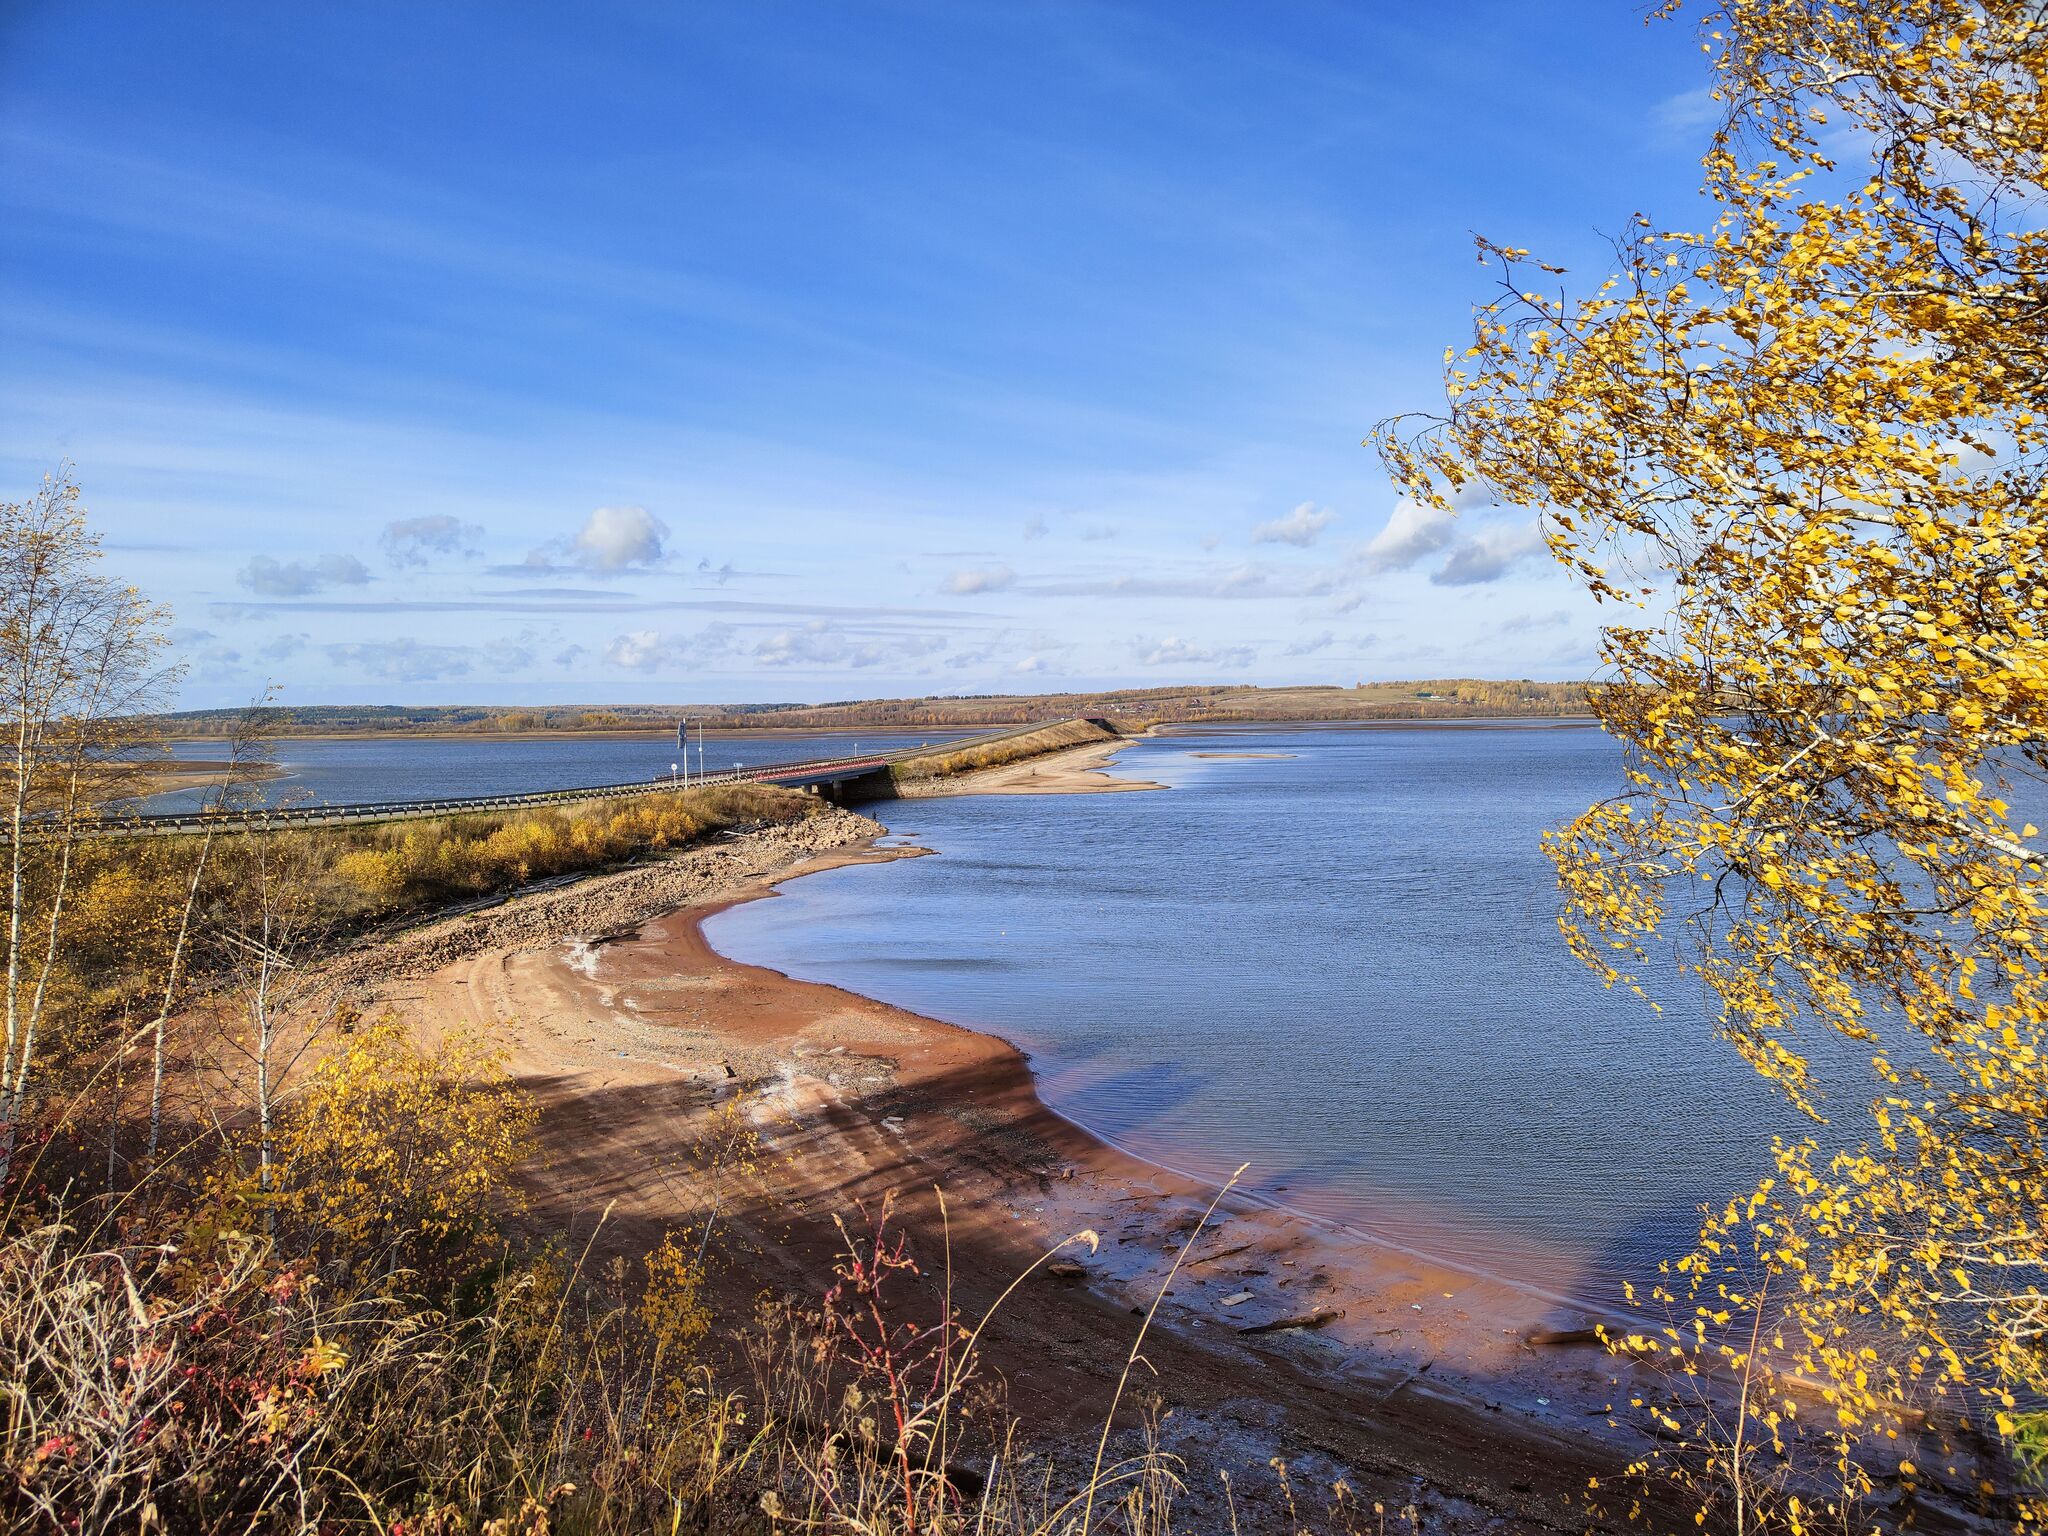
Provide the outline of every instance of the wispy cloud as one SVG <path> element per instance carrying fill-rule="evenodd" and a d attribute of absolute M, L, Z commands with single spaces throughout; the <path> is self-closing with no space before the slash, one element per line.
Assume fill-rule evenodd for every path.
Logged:
<path fill-rule="evenodd" d="M 945 591 L 957 595 L 969 595 L 1006 590 L 1016 584 L 1016 573 L 1008 566 L 997 565 L 985 567 L 956 569 L 946 581 Z"/>
<path fill-rule="evenodd" d="M 1715 99 L 1711 87 L 1701 87 L 1671 95 L 1658 102 L 1651 112 L 1651 125 L 1659 136 L 1669 140 L 1702 135 L 1719 126 L 1725 112 L 1725 104 Z"/>
<path fill-rule="evenodd" d="M 1490 528 L 1458 543 L 1444 563 L 1430 578 L 1433 585 L 1448 586 L 1482 584 L 1498 580 L 1519 564 L 1543 551 L 1546 545 L 1538 526 L 1533 521 L 1527 524 Z"/>
<path fill-rule="evenodd" d="M 254 556 L 237 575 L 238 584 L 263 597 L 294 597 L 313 593 L 332 586 L 367 584 L 371 579 L 369 571 L 356 557 L 344 554 L 327 554 L 308 561 L 279 561 L 267 556 Z"/>
<path fill-rule="evenodd" d="M 1257 524 L 1252 531 L 1252 542 L 1282 544 L 1305 548 L 1314 544 L 1323 531 L 1337 520 L 1337 514 L 1326 508 L 1320 508 L 1311 502 L 1302 502 L 1282 517 Z"/>
<path fill-rule="evenodd" d="M 633 615 L 691 611 L 790 617 L 904 618 L 962 620 L 957 611 L 908 607 L 874 607 L 735 599 L 645 599 L 609 594 L 583 598 L 539 588 L 546 596 L 518 597 L 386 599 L 349 600 L 324 598 L 287 602 L 220 602 L 209 605 L 209 614 L 222 622 L 273 617 L 279 613 L 392 614 L 460 614 L 464 613 Z"/>
<path fill-rule="evenodd" d="M 633 631 L 614 638 L 604 650 L 604 660 L 614 666 L 637 671 L 694 670 L 711 661 L 730 656 L 735 650 L 736 627 L 725 623 L 714 623 L 691 635 L 669 635 L 650 629 Z"/>
<path fill-rule="evenodd" d="M 427 565 L 432 555 L 474 554 L 484 531 L 480 525 L 465 522 L 453 515 L 435 514 L 396 520 L 387 523 L 379 540 L 388 561 L 395 566 L 418 567 Z"/>
<path fill-rule="evenodd" d="M 1221 570 L 1195 571 L 1183 576 L 1124 573 L 1105 576 L 1023 581 L 1013 589 L 1021 596 L 1048 597 L 1081 597 L 1104 596 L 1128 597 L 1242 599 L 1297 598 L 1315 594 L 1327 577 L 1286 573 L 1252 563 L 1241 563 Z"/>
<path fill-rule="evenodd" d="M 1148 667 L 1199 665 L 1236 669 L 1248 666 L 1256 659 L 1256 652 L 1249 646 L 1206 647 L 1196 644 L 1177 636 L 1169 636 L 1154 640 L 1140 639 L 1134 642 L 1132 652 L 1134 659 Z"/>
<path fill-rule="evenodd" d="M 950 642 L 945 635 L 913 630 L 879 630 L 842 626 L 821 620 L 803 625 L 772 629 L 749 644 L 738 626 L 716 622 L 692 634 L 674 634 L 652 629 L 635 630 L 616 636 L 603 650 L 603 660 L 616 668 L 645 673 L 698 670 L 715 663 L 744 664 L 776 669 L 861 670 L 912 662 L 943 652 Z"/>
<path fill-rule="evenodd" d="M 922 633 L 862 637 L 820 622 L 797 629 L 786 629 L 769 636 L 753 648 L 751 655 L 762 665 L 776 668 L 803 667 L 866 669 L 916 660 L 944 650 L 947 643 L 942 637 Z"/>
<path fill-rule="evenodd" d="M 468 647 L 426 643 L 411 638 L 390 641 L 330 644 L 322 648 L 329 661 L 383 682 L 419 682 L 469 674 L 474 653 Z"/>
<path fill-rule="evenodd" d="M 1504 634 L 1523 634 L 1564 627 L 1570 623 L 1569 615 L 1563 609 L 1540 614 L 1521 613 L 1513 616 L 1500 623 L 1499 631 Z"/>
<path fill-rule="evenodd" d="M 259 659 L 267 661 L 285 661 L 302 653 L 310 644 L 310 636 L 301 632 L 294 632 L 272 638 L 257 648 L 256 654 Z"/>

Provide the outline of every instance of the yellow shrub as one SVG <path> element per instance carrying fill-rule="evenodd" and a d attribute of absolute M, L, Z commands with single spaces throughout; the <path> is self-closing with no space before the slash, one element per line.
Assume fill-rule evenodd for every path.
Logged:
<path fill-rule="evenodd" d="M 373 910 L 388 910 L 401 904 L 409 884 L 407 861 L 401 849 L 371 848 L 350 852 L 337 859 L 334 866 L 336 876 L 360 894 Z"/>
<path fill-rule="evenodd" d="M 487 1231 L 492 1204 L 507 1197 L 507 1174 L 526 1153 L 537 1112 L 529 1097 L 506 1078 L 501 1054 L 476 1035 L 456 1035 L 431 1054 L 421 1051 L 402 1022 L 387 1018 L 365 1026 L 315 1067 L 281 1135 L 280 1209 L 343 1251 L 374 1252 L 421 1239 L 433 1246 L 473 1238 Z"/>
<path fill-rule="evenodd" d="M 689 1362 L 697 1342 L 710 1330 L 711 1312 L 702 1295 L 702 1271 L 675 1232 L 668 1233 L 662 1244 L 644 1257 L 648 1280 L 638 1309 L 641 1322 L 656 1351 L 656 1361 L 672 1372 Z M 671 1405 L 680 1405 L 683 1383 L 671 1375 L 667 1384 Z"/>

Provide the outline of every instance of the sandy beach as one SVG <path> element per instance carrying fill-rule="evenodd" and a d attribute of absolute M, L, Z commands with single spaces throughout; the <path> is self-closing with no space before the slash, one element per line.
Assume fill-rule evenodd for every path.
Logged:
<path fill-rule="evenodd" d="M 1045 1251 L 1084 1229 L 1100 1234 L 1100 1250 L 1062 1253 L 1077 1269 L 1036 1276 L 1012 1296 L 987 1334 L 985 1357 L 1040 1442 L 1090 1444 L 1140 1320 L 1215 1190 L 1121 1153 L 1046 1108 L 1024 1057 L 1002 1040 L 719 956 L 700 930 L 707 916 L 818 869 L 921 853 L 875 846 L 876 822 L 836 812 L 419 931 L 350 962 L 357 990 L 436 1031 L 467 1023 L 491 1026 L 509 1046 L 513 1073 L 542 1099 L 544 1152 L 528 1175 L 535 1228 L 632 1256 L 672 1230 L 716 1220 L 714 1279 L 723 1306 L 742 1316 L 763 1289 L 814 1298 L 827 1284 L 838 1241 L 831 1218 L 891 1195 L 925 1265 L 942 1265 L 933 1235 L 948 1229 L 956 1302 L 974 1315 Z M 1609 1426 L 1609 1410 L 1650 1386 L 1583 1337 L 1590 1318 L 1547 1297 L 1233 1196 L 1192 1245 L 1146 1346 L 1145 1388 L 1172 1406 L 1166 1440 L 1196 1463 L 1231 1468 L 1241 1503 L 1272 1484 L 1268 1458 L 1285 1456 L 1300 1484 L 1346 1477 L 1369 1498 L 1427 1509 L 1431 1529 L 1577 1529 L 1588 1477 L 1610 1477 L 1646 1443 L 1635 1429 Z M 702 1147 L 717 1110 L 736 1099 L 762 1145 L 745 1167 L 705 1174 Z M 1221 1490 L 1198 1485 L 1188 1495 L 1199 1506 Z"/>

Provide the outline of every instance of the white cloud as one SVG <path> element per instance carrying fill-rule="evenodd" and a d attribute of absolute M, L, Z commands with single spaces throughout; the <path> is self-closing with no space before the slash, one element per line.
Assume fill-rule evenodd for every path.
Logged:
<path fill-rule="evenodd" d="M 1039 674 L 1048 670 L 1050 664 L 1045 656 L 1033 654 L 1020 659 L 1014 667 L 1014 671 L 1020 674 Z"/>
<path fill-rule="evenodd" d="M 735 626 L 714 622 L 692 635 L 668 635 L 652 629 L 633 631 L 615 637 L 604 649 L 603 658 L 608 664 L 630 670 L 651 671 L 666 669 L 688 670 L 733 653 Z M 567 653 L 557 659 L 567 665 Z"/>
<path fill-rule="evenodd" d="M 953 572 L 946 582 L 945 591 L 955 595 L 969 595 L 1003 590 L 1015 584 L 1016 578 L 1015 572 L 1007 566 L 998 565 L 989 567 L 960 569 Z"/>
<path fill-rule="evenodd" d="M 465 523 L 451 515 L 428 515 L 388 522 L 379 539 L 389 561 L 396 566 L 424 566 L 430 555 L 474 554 L 483 531 L 479 525 Z"/>
<path fill-rule="evenodd" d="M 261 659 L 271 661 L 287 660 L 303 651 L 309 643 L 310 637 L 303 633 L 291 633 L 278 636 L 258 648 L 255 654 Z"/>
<path fill-rule="evenodd" d="M 1044 538 L 1049 530 L 1045 518 L 1038 514 L 1034 514 L 1024 522 L 1022 529 L 1022 538 L 1028 541 Z"/>
<path fill-rule="evenodd" d="M 470 671 L 471 653 L 467 647 L 430 644 L 407 638 L 387 642 L 331 644 L 323 648 L 328 659 L 335 664 L 349 666 L 379 680 L 395 682 L 416 682 L 466 674 Z"/>
<path fill-rule="evenodd" d="M 1533 521 L 1523 525 L 1493 527 L 1462 541 L 1454 548 L 1442 567 L 1429 577 L 1433 584 L 1446 586 L 1481 584 L 1498 580 L 1517 564 L 1544 550 L 1545 544 L 1539 527 Z"/>
<path fill-rule="evenodd" d="M 1303 656 L 1315 654 L 1329 648 L 1336 640 L 1333 632 L 1326 630 L 1313 636 L 1294 642 L 1285 648 L 1284 654 L 1288 656 Z"/>
<path fill-rule="evenodd" d="M 665 639 L 656 631 L 650 629 L 631 632 L 615 637 L 605 649 L 604 658 L 610 664 L 636 670 L 651 669 L 662 662 L 665 651 Z"/>
<path fill-rule="evenodd" d="M 766 667 L 804 666 L 861 669 L 916 660 L 944 649 L 947 642 L 941 637 L 923 634 L 887 634 L 866 636 L 847 634 L 820 620 L 798 629 L 784 629 L 756 644 L 751 654 Z"/>
<path fill-rule="evenodd" d="M 1499 628 L 1502 633 L 1527 633 L 1563 627 L 1569 623 L 1569 616 L 1564 610 L 1556 610 L 1543 614 L 1518 614 L 1503 621 Z"/>
<path fill-rule="evenodd" d="M 1178 636 L 1167 636 L 1156 641 L 1140 639 L 1134 643 L 1133 654 L 1136 660 L 1145 666 L 1204 665 L 1238 668 L 1250 665 L 1256 656 L 1251 647 L 1241 646 L 1209 648 L 1196 645 Z"/>
<path fill-rule="evenodd" d="M 269 597 L 291 597 L 308 595 L 331 585 L 360 585 L 371 581 L 369 570 L 354 556 L 328 553 L 309 561 L 279 561 L 267 556 L 254 556 L 237 575 L 238 584 L 259 595 Z"/>
<path fill-rule="evenodd" d="M 1253 543 L 1280 543 L 1304 548 L 1312 545 L 1324 530 L 1337 519 L 1337 514 L 1325 508 L 1318 508 L 1311 502 L 1302 502 L 1283 517 L 1255 525 L 1252 534 Z"/>
<path fill-rule="evenodd" d="M 1427 506 L 1404 497 L 1397 501 L 1385 526 L 1366 546 L 1364 558 L 1367 568 L 1375 572 L 1405 569 L 1447 544 L 1450 538 L 1451 512 Z"/>
<path fill-rule="evenodd" d="M 614 573 L 657 564 L 664 556 L 664 543 L 670 531 L 664 522 L 640 505 L 596 507 L 574 537 L 537 549 L 527 556 L 526 567 L 542 571 L 554 566 L 556 556 L 564 556 L 571 565 L 594 573 Z"/>
<path fill-rule="evenodd" d="M 485 643 L 479 649 L 479 656 L 484 665 L 497 672 L 507 674 L 528 672 L 537 660 L 540 646 L 551 638 L 548 634 L 528 628 L 511 637 L 501 636 Z"/>

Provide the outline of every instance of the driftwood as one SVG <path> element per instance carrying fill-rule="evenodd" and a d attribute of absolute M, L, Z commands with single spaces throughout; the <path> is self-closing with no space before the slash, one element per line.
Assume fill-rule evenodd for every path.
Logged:
<path fill-rule="evenodd" d="M 1382 1394 L 1378 1400 L 1378 1405 L 1383 1405 L 1410 1384 L 1431 1369 L 1434 1363 L 1433 1358 L 1409 1371 Z"/>
<path fill-rule="evenodd" d="M 1259 1334 L 1288 1330 L 1320 1328 L 1344 1316 L 1343 1309 L 1338 1308 L 1316 1309 L 1308 1313 L 1279 1318 L 1241 1327 L 1237 1331 L 1241 1334 Z"/>

